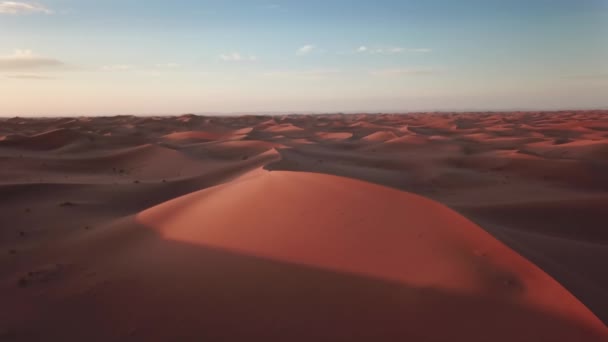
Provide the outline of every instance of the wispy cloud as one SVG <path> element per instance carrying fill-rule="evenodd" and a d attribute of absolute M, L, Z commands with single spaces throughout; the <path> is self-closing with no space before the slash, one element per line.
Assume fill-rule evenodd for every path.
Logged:
<path fill-rule="evenodd" d="M 415 48 L 414 49 L 410 49 L 407 51 L 411 52 L 422 53 L 427 53 L 432 52 L 432 49 L 426 48 Z"/>
<path fill-rule="evenodd" d="M 278 4 L 274 4 L 275 3 L 271 4 L 267 4 L 265 7 L 265 8 L 273 10 L 280 9 L 281 9 L 281 6 Z"/>
<path fill-rule="evenodd" d="M 101 69 L 102 71 L 113 72 L 127 71 L 133 69 L 133 66 L 129 65 L 120 64 L 116 65 L 110 65 L 102 66 Z"/>
<path fill-rule="evenodd" d="M 599 71 L 594 73 L 574 74 L 563 77 L 567 79 L 580 80 L 608 80 L 608 71 Z"/>
<path fill-rule="evenodd" d="M 299 48 L 296 52 L 297 55 L 304 55 L 308 54 L 312 52 L 316 49 L 316 46 L 311 44 L 307 44 Z"/>
<path fill-rule="evenodd" d="M 164 70 L 172 70 L 176 69 L 181 68 L 181 64 L 175 63 L 170 62 L 168 63 L 159 63 L 151 65 L 143 65 L 117 64 L 113 64 L 101 66 L 98 70 L 106 72 L 123 72 L 132 71 L 137 72 L 148 75 L 160 75 L 160 72 Z"/>
<path fill-rule="evenodd" d="M 373 70 L 369 73 L 374 76 L 393 76 L 414 75 L 425 75 L 436 74 L 442 71 L 435 68 L 391 68 L 389 69 L 383 69 Z"/>
<path fill-rule="evenodd" d="M 43 5 L 36 3 L 19 2 L 7 1 L 0 1 L 0 14 L 10 14 L 14 15 L 36 13 L 51 14 L 54 12 Z"/>
<path fill-rule="evenodd" d="M 51 58 L 37 56 L 30 50 L 15 50 L 12 55 L 0 56 L 0 70 L 16 71 L 23 70 L 41 69 L 56 68 L 64 66 L 66 65 L 59 60 Z"/>
<path fill-rule="evenodd" d="M 393 54 L 402 53 L 406 51 L 406 49 L 401 47 L 390 47 L 392 48 L 379 49 L 373 50 L 372 53 L 387 54 Z"/>
<path fill-rule="evenodd" d="M 356 49 L 356 52 L 362 53 L 377 54 L 397 54 L 409 52 L 412 53 L 427 53 L 432 52 L 432 49 L 424 48 L 411 48 L 397 47 L 371 48 L 367 46 L 361 46 Z"/>
<path fill-rule="evenodd" d="M 306 79 L 310 80 L 315 79 L 322 79 L 336 75 L 341 73 L 341 70 L 331 69 L 323 69 L 319 70 L 317 69 L 315 70 L 284 70 L 272 71 L 264 73 L 263 75 L 269 77 L 289 78 Z"/>
<path fill-rule="evenodd" d="M 6 78 L 16 79 L 29 80 L 52 80 L 57 79 L 57 77 L 45 75 L 37 74 L 32 74 L 26 73 L 28 74 L 19 74 L 5 75 Z"/>
<path fill-rule="evenodd" d="M 153 65 L 157 68 L 162 68 L 171 69 L 180 68 L 181 66 L 180 64 L 176 63 L 161 63 Z"/>
<path fill-rule="evenodd" d="M 230 62 L 245 62 L 249 61 L 249 62 L 258 60 L 257 59 L 257 57 L 252 55 L 243 55 L 239 53 L 235 52 L 230 53 L 222 54 L 218 57 L 223 61 Z"/>

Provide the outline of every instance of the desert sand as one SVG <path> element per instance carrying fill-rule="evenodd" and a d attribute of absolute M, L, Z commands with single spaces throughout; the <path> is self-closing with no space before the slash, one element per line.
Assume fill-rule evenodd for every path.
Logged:
<path fill-rule="evenodd" d="M 566 111 L 558 112 L 367 114 L 256 116 L 105 117 L 0 119 L 0 341 L 589 341 L 608 341 L 608 235 L 605 212 L 608 207 L 608 111 Z"/>

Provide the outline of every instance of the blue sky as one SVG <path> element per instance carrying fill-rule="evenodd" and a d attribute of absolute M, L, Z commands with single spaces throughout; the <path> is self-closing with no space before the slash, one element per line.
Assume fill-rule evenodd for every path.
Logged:
<path fill-rule="evenodd" d="M 186 112 L 349 111 L 483 110 L 589 108 L 608 107 L 608 0 L 500 0 L 354 1 L 332 0 L 214 1 L 115 1 L 42 0 L 38 2 L 0 1 L 0 115 L 177 114 Z"/>

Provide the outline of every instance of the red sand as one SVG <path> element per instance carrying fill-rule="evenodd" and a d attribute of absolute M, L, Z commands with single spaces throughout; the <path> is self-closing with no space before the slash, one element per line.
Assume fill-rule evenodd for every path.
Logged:
<path fill-rule="evenodd" d="M 0 123 L 0 169 L 0 275 L 0 340 L 15 341 L 199 340 L 334 341 L 607 341 L 608 281 L 605 271 L 608 249 L 604 214 L 608 205 L 607 112 L 369 115 L 201 117 L 155 118 L 120 117 L 65 119 L 9 119 Z"/>

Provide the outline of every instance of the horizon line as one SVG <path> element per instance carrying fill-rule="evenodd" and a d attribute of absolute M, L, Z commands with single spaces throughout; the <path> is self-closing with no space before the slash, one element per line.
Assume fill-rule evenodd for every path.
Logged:
<path fill-rule="evenodd" d="M 202 116 L 240 116 L 251 115 L 266 116 L 289 115 L 387 115 L 428 114 L 473 113 L 508 113 L 519 112 L 524 113 L 543 112 L 547 113 L 554 112 L 579 112 L 602 111 L 608 111 L 608 107 L 595 107 L 591 108 L 573 108 L 551 109 L 516 108 L 512 109 L 460 109 L 452 110 L 448 109 L 430 110 L 417 110 L 413 111 L 409 110 L 397 111 L 391 110 L 385 111 L 381 110 L 375 111 L 306 111 L 302 110 L 292 111 L 257 111 L 203 112 L 163 113 L 124 113 L 116 114 L 112 113 L 104 114 L 62 114 L 56 115 L 52 114 L 20 115 L 8 115 L 0 114 L 0 119 L 23 118 L 58 118 L 81 117 L 110 117 L 123 116 L 146 117 L 176 117 L 189 115 Z"/>

